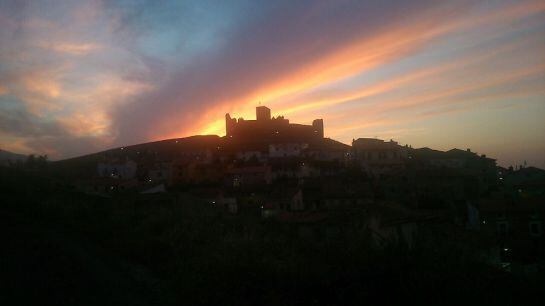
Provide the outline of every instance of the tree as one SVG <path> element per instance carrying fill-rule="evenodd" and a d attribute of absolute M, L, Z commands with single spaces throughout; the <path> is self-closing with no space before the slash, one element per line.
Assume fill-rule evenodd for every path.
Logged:
<path fill-rule="evenodd" d="M 36 156 L 35 154 L 30 154 L 27 158 L 25 162 L 25 168 L 31 170 L 42 170 L 46 168 L 47 164 L 48 156 L 46 155 L 40 155 Z"/>

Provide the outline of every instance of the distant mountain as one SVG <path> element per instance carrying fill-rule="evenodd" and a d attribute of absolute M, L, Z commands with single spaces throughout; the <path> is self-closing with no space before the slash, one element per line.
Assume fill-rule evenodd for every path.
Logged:
<path fill-rule="evenodd" d="M 0 165 L 5 165 L 19 161 L 24 161 L 27 159 L 27 155 L 19 154 L 0 149 Z"/>

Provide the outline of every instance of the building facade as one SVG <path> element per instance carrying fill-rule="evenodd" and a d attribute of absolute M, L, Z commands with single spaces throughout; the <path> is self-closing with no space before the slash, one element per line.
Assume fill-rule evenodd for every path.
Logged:
<path fill-rule="evenodd" d="M 407 152 L 406 147 L 401 146 L 396 142 L 392 140 L 387 142 L 383 140 L 371 138 L 360 138 L 352 141 L 353 159 L 369 174 L 374 175 L 378 175 L 404 168 L 404 163 L 407 157 Z"/>

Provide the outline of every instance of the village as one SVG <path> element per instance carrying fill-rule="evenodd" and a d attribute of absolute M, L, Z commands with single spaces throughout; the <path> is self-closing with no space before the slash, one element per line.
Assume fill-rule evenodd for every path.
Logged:
<path fill-rule="evenodd" d="M 196 136 L 118 148 L 81 158 L 88 165 L 83 172 L 74 171 L 75 160 L 66 160 L 71 172 L 78 173 L 74 188 L 85 193 L 108 197 L 135 194 L 145 197 L 162 196 L 176 203 L 178 194 L 191 195 L 225 216 L 235 218 L 240 216 L 277 222 L 290 228 L 289 233 L 303 239 L 323 241 L 366 232 L 375 247 L 382 248 L 393 245 L 411 248 L 419 231 L 424 227 L 437 226 L 454 240 L 464 243 L 471 237 L 479 237 L 474 246 L 480 248 L 487 261 L 508 270 L 527 272 L 537 271 L 545 256 L 543 220 L 545 209 L 542 201 L 545 188 L 545 171 L 533 167 L 504 168 L 497 166 L 495 159 L 468 150 L 453 149 L 445 152 L 424 148 L 417 149 L 389 140 L 370 138 L 354 139 L 351 146 L 324 137 L 323 120 L 317 119 L 310 125 L 291 124 L 285 117 L 271 118 L 268 107 L 260 106 L 256 108 L 256 120 L 235 119 L 226 114 L 226 136 Z"/>

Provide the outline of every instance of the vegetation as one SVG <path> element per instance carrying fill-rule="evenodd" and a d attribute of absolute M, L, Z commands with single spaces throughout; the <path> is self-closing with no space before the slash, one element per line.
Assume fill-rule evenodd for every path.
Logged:
<path fill-rule="evenodd" d="M 12 289 L 0 295 L 0 303 L 7 305 L 7 299 L 16 299 L 28 303 L 101 305 L 116 301 L 120 304 L 255 305 L 305 305 L 309 304 L 350 305 L 368 302 L 389 304 L 411 302 L 442 304 L 457 304 L 461 301 L 491 304 L 527 304 L 543 290 L 544 279 L 520 279 L 482 263 L 467 247 L 459 246 L 432 228 L 423 230 L 417 245 L 412 251 L 402 247 L 379 250 L 370 247 L 366 237 L 356 234 L 322 242 L 298 238 L 292 227 L 253 218 L 226 216 L 208 204 L 181 193 L 157 195 L 138 195 L 109 198 L 93 197 L 74 192 L 64 182 L 52 180 L 37 173 L 1 168 L 0 177 L 4 198 L 0 211 L 7 221 L 1 231 L 10 238 L 4 249 L 10 250 L 11 257 L 3 262 L 3 278 L 11 277 L 1 287 Z"/>

